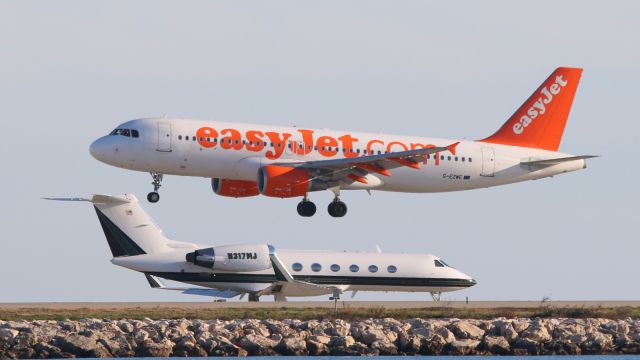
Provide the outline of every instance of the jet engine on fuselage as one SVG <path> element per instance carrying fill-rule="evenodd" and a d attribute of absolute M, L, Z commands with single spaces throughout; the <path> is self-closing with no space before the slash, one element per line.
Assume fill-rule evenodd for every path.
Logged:
<path fill-rule="evenodd" d="M 226 246 L 219 246 L 201 249 L 186 254 L 186 261 L 202 267 L 210 269 L 214 271 L 246 272 L 266 270 L 272 268 L 269 255 L 269 249 L 268 245 L 230 245 Z"/>

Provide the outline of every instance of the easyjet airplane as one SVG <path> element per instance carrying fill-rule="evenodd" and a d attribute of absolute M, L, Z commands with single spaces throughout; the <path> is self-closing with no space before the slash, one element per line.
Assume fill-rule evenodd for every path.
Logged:
<path fill-rule="evenodd" d="M 561 67 L 556 69 L 496 133 L 486 138 L 474 141 L 363 133 L 336 130 L 273 126 L 168 118 L 151 118 L 128 121 L 120 125 L 108 135 L 97 139 L 90 147 L 91 154 L 98 160 L 117 167 L 152 173 L 154 191 L 148 194 L 148 202 L 158 202 L 158 191 L 164 174 L 211 178 L 213 191 L 220 196 L 241 197 L 261 195 L 283 198 L 302 197 L 297 209 L 300 216 L 313 216 L 317 208 L 309 199 L 309 192 L 331 190 L 336 196 L 327 209 L 332 217 L 343 217 L 348 209 L 339 197 L 341 190 L 375 190 L 416 193 L 443 192 L 483 188 L 542 178 L 585 168 L 588 155 L 578 156 L 557 152 L 581 74 L 582 69 Z"/>
<path fill-rule="evenodd" d="M 75 201 L 87 201 L 93 204 L 113 256 L 112 263 L 133 270 L 144 273 L 152 287 L 168 290 L 179 290 L 187 294 L 228 298 L 249 295 L 249 301 L 258 301 L 261 295 L 273 295 L 276 301 L 286 301 L 287 297 L 316 296 L 330 294 L 332 300 L 337 300 L 344 291 L 351 291 L 353 295 L 358 291 L 430 292 L 434 300 L 438 301 L 442 292 L 461 290 L 475 285 L 476 281 L 435 256 L 428 254 L 399 254 L 376 252 L 348 252 L 309 250 L 281 250 L 277 252 L 273 246 L 265 244 L 245 245 L 208 245 L 172 240 L 167 238 L 140 206 L 136 197 L 130 193 L 121 196 L 95 195 L 89 198 L 48 198 L 52 200 Z M 159 277 L 199 286 L 195 288 L 169 288 L 164 286 Z"/>

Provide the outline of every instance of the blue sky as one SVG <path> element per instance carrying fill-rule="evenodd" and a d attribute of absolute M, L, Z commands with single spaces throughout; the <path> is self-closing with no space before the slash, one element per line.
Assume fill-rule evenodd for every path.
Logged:
<path fill-rule="evenodd" d="M 454 138 L 477 139 L 493 133 L 557 65 L 585 68 L 561 146 L 562 152 L 600 155 L 586 170 L 542 180 L 489 189 L 446 194 L 344 193 L 350 213 L 343 219 L 332 219 L 322 210 L 333 196 L 328 192 L 312 194 L 321 211 L 309 220 L 295 214 L 296 201 L 266 198 L 230 199 L 214 196 L 207 179 L 167 177 L 159 204 L 144 205 L 171 238 L 215 244 L 268 242 L 282 248 L 373 250 L 376 243 L 386 251 L 435 253 L 476 278 L 480 284 L 468 290 L 444 295 L 445 299 L 497 300 L 584 299 L 638 299 L 638 208 L 637 85 L 640 80 L 640 4 L 631 1 L 599 2 L 569 1 L 516 2 L 336 1 L 215 1 L 56 1 L 0 1 L 0 118 L 4 129 L 0 149 L 3 167 L 0 212 L 0 273 L 4 273 L 0 301 L 157 301 L 203 299 L 150 290 L 142 275 L 109 264 L 110 254 L 92 209 L 86 204 L 50 203 L 40 197 L 132 192 L 142 198 L 151 189 L 149 174 L 129 172 L 97 162 L 87 153 L 90 142 L 128 119 L 163 115 L 267 124 L 278 124 Z M 429 299 L 427 294 L 359 294 L 357 299 Z"/>

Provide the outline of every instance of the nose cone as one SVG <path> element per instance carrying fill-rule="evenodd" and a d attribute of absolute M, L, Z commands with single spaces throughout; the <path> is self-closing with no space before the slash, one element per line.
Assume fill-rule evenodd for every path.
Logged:
<path fill-rule="evenodd" d="M 103 162 L 106 162 L 106 157 L 108 150 L 108 146 L 105 137 L 101 137 L 93 142 L 90 146 L 89 149 L 90 154 L 96 159 Z"/>

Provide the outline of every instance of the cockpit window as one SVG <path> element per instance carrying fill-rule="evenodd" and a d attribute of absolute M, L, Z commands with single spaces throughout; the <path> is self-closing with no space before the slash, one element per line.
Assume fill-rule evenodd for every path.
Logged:
<path fill-rule="evenodd" d="M 447 267 L 452 267 L 442 259 L 439 259 L 439 261 Z"/>
<path fill-rule="evenodd" d="M 435 261 L 434 259 L 434 263 L 436 267 L 445 267 L 445 265 L 443 263 L 436 259 Z"/>
<path fill-rule="evenodd" d="M 119 135 L 128 137 L 139 138 L 139 131 L 134 129 L 122 129 L 118 128 L 114 130 L 108 135 Z"/>

